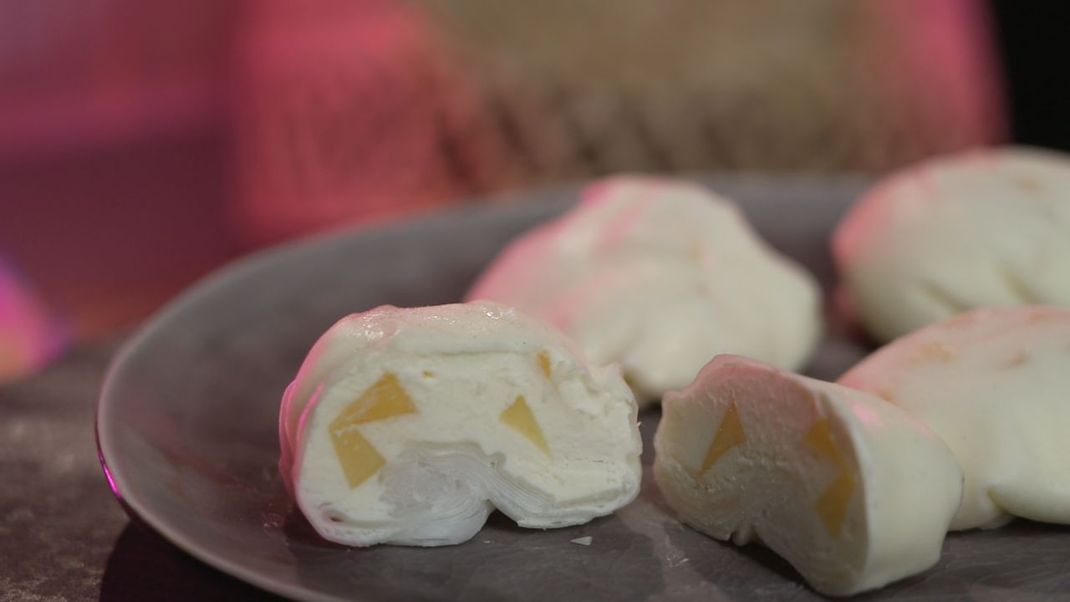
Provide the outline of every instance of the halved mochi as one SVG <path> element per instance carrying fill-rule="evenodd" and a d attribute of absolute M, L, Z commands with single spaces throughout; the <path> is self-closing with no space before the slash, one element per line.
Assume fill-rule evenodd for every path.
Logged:
<path fill-rule="evenodd" d="M 998 527 L 1016 516 L 1044 522 L 1070 524 L 1070 309 L 1027 306 L 979 309 L 927 327 L 890 343 L 852 368 L 838 382 L 879 395 L 920 419 L 947 442 L 965 473 L 964 499 L 951 528 Z"/>
<path fill-rule="evenodd" d="M 685 523 L 715 538 L 741 544 L 761 542 L 790 562 L 817 591 L 833 595 L 847 595 L 878 587 L 928 568 L 938 560 L 944 535 L 961 498 L 962 474 L 948 448 L 921 423 L 879 397 L 789 373 L 750 359 L 723 354 L 713 359 L 686 390 L 668 394 L 663 401 L 663 416 L 655 438 L 654 476 L 666 500 Z"/>
<path fill-rule="evenodd" d="M 471 539 L 496 507 L 523 527 L 546 528 L 579 524 L 610 513 L 634 499 L 640 483 L 640 442 L 635 399 L 617 370 L 588 366 L 557 330 L 511 309 L 490 302 L 407 309 L 386 306 L 342 319 L 317 341 L 283 399 L 280 415 L 281 471 L 302 512 L 323 538 L 361 547 L 383 543 L 429 546 L 455 544 Z"/>

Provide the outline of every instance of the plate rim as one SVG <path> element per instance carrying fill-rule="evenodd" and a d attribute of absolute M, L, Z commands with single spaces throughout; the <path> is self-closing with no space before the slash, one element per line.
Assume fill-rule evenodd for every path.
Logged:
<path fill-rule="evenodd" d="M 149 317 L 119 349 L 111 360 L 105 373 L 96 405 L 94 417 L 94 432 L 100 465 L 112 494 L 132 522 L 145 524 L 167 541 L 211 568 L 266 591 L 293 599 L 338 601 L 345 599 L 308 589 L 287 580 L 276 580 L 260 572 L 237 563 L 227 555 L 197 544 L 177 525 L 173 525 L 161 518 L 138 495 L 136 486 L 132 488 L 121 470 L 112 470 L 121 455 L 111 448 L 110 426 L 116 420 L 111 416 L 116 402 L 107 401 L 115 398 L 116 382 L 121 378 L 132 358 L 149 341 L 170 323 L 186 306 L 215 291 L 235 276 L 252 272 L 267 264 L 274 255 L 327 243 L 334 239 L 354 235 L 351 231 L 347 233 L 328 233 L 276 245 L 224 264 L 195 282 Z"/>

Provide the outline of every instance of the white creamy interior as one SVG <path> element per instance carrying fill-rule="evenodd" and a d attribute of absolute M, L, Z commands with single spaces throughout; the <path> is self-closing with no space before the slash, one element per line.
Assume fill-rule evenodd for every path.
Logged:
<path fill-rule="evenodd" d="M 470 304 L 408 310 L 382 308 L 341 321 L 319 341 L 289 392 L 282 409 L 283 471 L 292 477 L 297 501 L 307 517 L 325 537 L 357 546 L 383 542 L 435 546 L 470 539 L 495 506 L 523 526 L 544 528 L 578 524 L 611 512 L 634 498 L 639 486 L 639 443 L 634 398 L 615 370 L 589 369 L 549 327 L 494 304 Z M 393 375 L 415 405 L 415 411 L 355 427 L 386 461 L 382 469 L 355 488 L 347 480 L 332 440 L 331 422 L 387 373 Z M 545 439 L 547 451 L 502 421 L 502 414 L 521 396 Z"/>
<path fill-rule="evenodd" d="M 786 373 L 742 357 L 720 356 L 707 366 L 688 390 L 667 395 L 663 403 L 663 418 L 655 439 L 655 477 L 667 500 L 685 522 L 718 539 L 765 544 L 789 561 L 818 591 L 843 596 L 875 588 L 930 567 L 937 561 L 945 532 L 960 499 L 962 475 L 945 445 L 922 425 L 890 404 L 864 393 Z M 736 411 L 745 439 L 720 456 L 705 472 L 700 467 L 720 433 L 728 411 Z M 851 483 L 836 530 L 828 526 L 818 509 L 841 477 Z M 816 450 L 809 439 L 814 431 L 827 434 L 836 458 Z M 821 422 L 828 430 L 816 430 Z"/>
<path fill-rule="evenodd" d="M 967 310 L 982 306 L 1043 304 L 1070 307 L 1070 190 L 1070 160 L 1054 153 L 1018 148 L 976 151 L 932 160 L 882 181 L 859 201 L 838 227 L 834 237 L 834 253 L 854 306 L 865 325 L 877 338 L 886 341 Z"/>
<path fill-rule="evenodd" d="M 999 526 L 1015 515 L 1040 521 L 1070 524 L 1070 395 L 1070 310 L 1034 307 L 981 309 L 926 328 L 886 346 L 850 370 L 839 382 L 881 396 L 922 420 L 947 442 L 966 474 L 964 501 L 951 526 L 956 529 Z"/>
<path fill-rule="evenodd" d="M 469 293 L 469 299 L 492 299 L 513 305 L 551 322 L 574 339 L 594 363 L 618 362 L 642 401 L 656 400 L 664 391 L 685 386 L 711 357 L 723 351 L 749 355 L 791 369 L 803 364 L 812 350 L 820 333 L 819 290 L 811 276 L 761 242 L 734 204 L 696 185 L 650 178 L 616 177 L 587 188 L 580 204 L 559 219 L 521 236 L 495 260 Z"/>

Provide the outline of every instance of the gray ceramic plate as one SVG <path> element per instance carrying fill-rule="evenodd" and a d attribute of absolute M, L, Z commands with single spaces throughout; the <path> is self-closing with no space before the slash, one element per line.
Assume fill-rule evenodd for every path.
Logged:
<path fill-rule="evenodd" d="M 552 531 L 524 531 L 497 514 L 476 538 L 460 546 L 432 549 L 389 547 L 349 549 L 320 540 L 289 502 L 277 472 L 277 407 L 282 391 L 317 336 L 342 315 L 386 303 L 407 306 L 456 302 L 486 262 L 515 234 L 569 206 L 575 191 L 561 189 L 516 197 L 512 202 L 466 208 L 385 228 L 334 235 L 264 253 L 219 272 L 176 300 L 129 342 L 112 367 L 100 401 L 97 424 L 101 456 L 116 494 L 130 511 L 186 551 L 224 571 L 273 592 L 304 599 L 415 600 L 730 600 L 815 598 L 789 566 L 761 547 L 737 548 L 715 542 L 673 521 L 648 475 L 639 499 L 615 515 L 578 527 Z M 1040 599 L 1070 596 L 1070 533 L 1067 529 L 1021 522 L 997 531 L 953 535 L 945 544 L 943 558 L 936 568 L 871 595 L 923 599 Z M 711 186 L 738 199 L 758 230 L 774 245 L 807 265 L 828 286 L 833 279 L 826 244 L 829 232 L 862 184 L 859 180 L 827 180 L 799 177 L 772 179 L 735 177 L 710 178 Z M 827 379 L 835 376 L 867 351 L 830 311 L 830 333 L 808 372 Z M 649 443 L 659 417 L 655 410 L 641 416 L 648 467 L 652 458 Z M 589 547 L 569 542 L 583 536 L 593 537 Z"/>

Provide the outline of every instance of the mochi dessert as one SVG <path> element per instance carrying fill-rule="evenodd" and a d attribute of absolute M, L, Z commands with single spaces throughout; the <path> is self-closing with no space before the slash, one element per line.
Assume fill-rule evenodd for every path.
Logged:
<path fill-rule="evenodd" d="M 923 424 L 895 406 L 871 394 L 785 372 L 751 359 L 721 354 L 704 367 L 689 388 L 665 395 L 662 406 L 663 416 L 655 438 L 654 477 L 666 500 L 684 522 L 711 537 L 740 544 L 763 543 L 788 561 L 817 591 L 832 595 L 847 595 L 879 587 L 929 568 L 937 562 L 948 526 L 962 496 L 962 474 L 947 446 Z"/>
<path fill-rule="evenodd" d="M 879 341 L 887 341 L 965 311 L 982 306 L 1039 304 L 1070 307 L 1070 158 L 1051 152 L 1014 147 L 975 151 L 934 159 L 884 179 L 864 195 L 837 227 L 832 245 L 849 303 L 866 329 Z"/>
<path fill-rule="evenodd" d="M 347 545 L 366 546 L 382 543 L 424 546 L 456 544 L 470 539 L 496 508 L 524 527 L 549 528 L 576 525 L 613 512 L 635 498 L 640 484 L 640 442 L 635 399 L 616 368 L 591 367 L 554 328 L 512 309 L 487 302 L 406 309 L 385 306 L 344 318 L 329 329 L 314 346 L 284 396 L 280 412 L 281 472 L 301 511 L 324 538 Z"/>
<path fill-rule="evenodd" d="M 847 372 L 838 382 L 880 396 L 923 421 L 947 443 L 965 473 L 964 499 L 951 525 L 953 529 L 1000 526 L 1016 516 L 1038 521 L 1070 524 L 1070 310 L 1050 307 L 1009 307 L 981 309 L 932 325 L 883 347 Z"/>
<path fill-rule="evenodd" d="M 585 188 L 580 204 L 559 218 L 521 235 L 489 266 L 469 293 L 468 299 L 490 299 L 514 306 L 553 324 L 573 339 L 594 364 L 619 363 L 642 404 L 655 401 L 667 390 L 687 386 L 701 367 L 717 353 L 730 352 L 751 356 L 785 368 L 794 369 L 805 363 L 820 336 L 820 292 L 814 279 L 799 266 L 774 251 L 756 235 L 735 205 L 701 186 L 674 180 L 638 177 L 613 177 Z"/>

